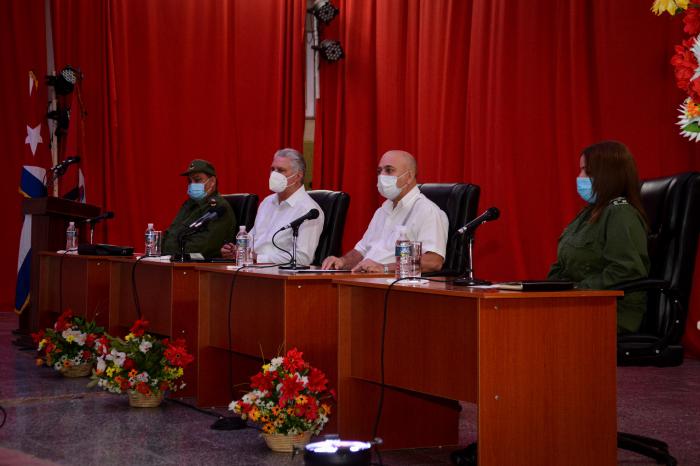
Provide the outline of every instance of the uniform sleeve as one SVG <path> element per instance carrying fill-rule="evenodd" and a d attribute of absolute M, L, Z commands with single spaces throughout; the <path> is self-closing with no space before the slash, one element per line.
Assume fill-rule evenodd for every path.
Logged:
<path fill-rule="evenodd" d="M 549 280 L 558 280 L 567 279 L 561 274 L 562 272 L 562 266 L 558 259 L 557 261 L 552 264 L 548 273 L 547 278 Z"/>
<path fill-rule="evenodd" d="M 235 214 L 228 203 L 224 204 L 225 212 L 222 218 L 210 222 L 207 227 L 189 237 L 185 246 L 186 252 L 200 252 L 205 258 L 220 257 L 220 250 L 224 243 L 231 239 L 235 222 Z"/>
<path fill-rule="evenodd" d="M 605 221 L 603 253 L 603 258 L 606 264 L 601 274 L 589 276 L 578 285 L 583 288 L 598 289 L 606 289 L 625 282 L 648 277 L 649 269 L 649 261 L 647 249 L 647 235 L 643 224 L 634 208 L 627 205 L 621 206 L 609 206 L 610 211 L 606 218 L 599 221 Z"/>

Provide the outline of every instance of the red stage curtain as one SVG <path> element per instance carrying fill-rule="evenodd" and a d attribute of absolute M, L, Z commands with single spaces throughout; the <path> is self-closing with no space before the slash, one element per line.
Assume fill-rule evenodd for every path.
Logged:
<path fill-rule="evenodd" d="M 85 169 L 88 200 L 116 212 L 109 226 L 109 242 L 135 245 L 140 252 L 147 222 L 154 222 L 157 229 L 166 229 L 186 195 L 186 182 L 179 176 L 192 158 L 208 158 L 217 168 L 221 193 L 240 192 L 266 193 L 269 165 L 273 152 L 282 147 L 302 148 L 304 117 L 304 0 L 239 2 L 186 0 L 166 5 L 162 2 L 61 0 L 53 2 L 57 67 L 69 63 L 85 70 L 84 96 L 87 109 Z"/>
<path fill-rule="evenodd" d="M 557 236 L 582 206 L 574 187 L 581 148 L 600 139 L 623 140 L 635 155 L 643 179 L 700 169 L 700 149 L 677 134 L 676 109 L 685 97 L 676 88 L 669 62 L 675 44 L 683 40 L 680 18 L 654 16 L 649 10 L 651 2 L 592 0 L 534 2 L 523 0 L 462 1 L 340 0 L 341 14 L 322 37 L 341 39 L 347 58 L 336 64 L 323 63 L 317 121 L 314 184 L 327 189 L 343 189 L 353 196 L 346 229 L 345 247 L 350 249 L 361 235 L 380 199 L 376 193 L 375 167 L 379 156 L 388 149 L 401 148 L 412 152 L 419 161 L 419 182 L 469 182 L 482 186 L 481 210 L 494 205 L 502 210 L 501 220 L 480 227 L 475 248 L 476 275 L 494 280 L 543 277 L 556 255 Z M 700 354 L 700 339 L 694 323 L 700 319 L 700 273 L 696 273 L 687 337 L 691 351 Z"/>
<path fill-rule="evenodd" d="M 0 120 L 0 140 L 2 144 L 2 156 L 4 179 L 0 186 L 0 197 L 2 205 L 2 220 L 4 224 L 0 234 L 0 265 L 0 311 L 11 311 L 14 306 L 19 241 L 23 218 L 21 203 L 24 198 L 18 191 L 20 183 L 21 167 L 27 162 L 32 162 L 32 157 L 25 144 L 26 125 L 30 124 L 30 116 L 36 116 L 46 111 L 45 103 L 47 94 L 43 81 L 46 73 L 46 54 L 44 24 L 44 0 L 10 0 L 3 3 L 0 18 L 0 61 L 2 68 L 0 75 L 0 98 L 3 114 Z M 32 69 L 39 81 L 39 98 L 35 101 L 40 107 L 30 109 L 28 93 L 28 73 Z M 39 145 L 37 155 L 47 150 L 49 139 L 45 120 L 43 120 L 41 135 L 44 143 Z"/>

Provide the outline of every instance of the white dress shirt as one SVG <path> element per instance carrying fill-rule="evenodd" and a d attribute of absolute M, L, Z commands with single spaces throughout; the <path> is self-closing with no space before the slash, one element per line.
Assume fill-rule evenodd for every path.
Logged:
<path fill-rule="evenodd" d="M 406 225 L 407 229 L 406 233 L 409 240 L 422 242 L 422 253 L 433 252 L 445 258 L 448 229 L 448 222 L 447 215 L 434 203 L 424 196 L 416 186 L 403 197 L 394 208 L 392 200 L 386 200 L 375 213 L 364 235 L 354 248 L 366 259 L 370 259 L 381 264 L 389 264 L 395 262 L 395 244 L 398 237 L 398 226 Z"/>
<path fill-rule="evenodd" d="M 297 242 L 297 264 L 302 265 L 309 265 L 313 260 L 314 256 L 324 224 L 324 216 L 323 211 L 302 186 L 284 201 L 280 202 L 277 194 L 268 195 L 260 205 L 257 213 L 253 230 L 254 249 L 257 255 L 257 262 L 264 263 L 285 263 L 290 260 L 290 256 L 276 248 L 272 243 L 272 236 L 281 228 L 314 208 L 318 209 L 320 214 L 318 218 L 303 222 L 300 227 Z M 288 229 L 275 236 L 275 243 L 282 249 L 292 252 L 292 229 Z"/>

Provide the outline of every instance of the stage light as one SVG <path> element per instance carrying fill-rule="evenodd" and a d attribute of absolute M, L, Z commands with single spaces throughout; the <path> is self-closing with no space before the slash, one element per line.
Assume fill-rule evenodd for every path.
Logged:
<path fill-rule="evenodd" d="M 304 462 L 306 466 L 328 466 L 332 465 L 353 466 L 369 466 L 371 463 L 371 452 L 372 444 L 368 442 L 352 441 L 345 441 L 338 439 L 328 439 L 323 441 L 307 444 L 304 449 Z"/>
<path fill-rule="evenodd" d="M 330 0 L 317 0 L 307 11 L 315 16 L 318 20 L 327 25 L 339 14 L 339 9 L 330 2 Z"/>
<path fill-rule="evenodd" d="M 311 47 L 315 50 L 319 51 L 324 59 L 329 62 L 335 62 L 339 60 L 344 57 L 344 52 L 342 47 L 339 41 L 335 40 L 331 40 L 325 39 L 317 46 Z"/>
<path fill-rule="evenodd" d="M 78 80 L 82 78 L 82 73 L 69 65 L 62 69 L 58 76 L 46 76 L 47 85 L 53 86 L 56 94 L 59 95 L 67 95 L 73 92 L 74 87 Z"/>

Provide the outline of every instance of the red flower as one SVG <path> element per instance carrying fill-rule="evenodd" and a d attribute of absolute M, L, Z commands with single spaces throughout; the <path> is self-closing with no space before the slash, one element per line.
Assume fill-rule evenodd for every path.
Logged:
<path fill-rule="evenodd" d="M 139 337 L 143 335 L 145 331 L 149 324 L 149 322 L 145 320 L 139 319 L 138 319 L 130 329 L 130 334 L 131 332 L 134 336 Z"/>
<path fill-rule="evenodd" d="M 283 365 L 288 371 L 293 372 L 300 369 L 304 367 L 305 363 L 303 359 L 302 360 L 303 353 L 298 351 L 296 348 L 291 348 L 287 353 L 283 361 Z"/>
<path fill-rule="evenodd" d="M 258 390 L 263 391 L 271 391 L 273 387 L 276 374 L 275 372 L 270 373 L 270 372 L 264 374 L 261 372 L 251 377 L 251 387 Z"/>
<path fill-rule="evenodd" d="M 160 381 L 159 388 L 162 392 L 163 391 L 167 390 L 169 387 L 168 383 L 164 381 L 162 381 L 161 383 Z"/>
<path fill-rule="evenodd" d="M 315 401 L 310 401 L 310 402 L 306 404 L 306 407 L 305 418 L 310 421 L 314 421 L 318 416 L 318 407 Z"/>
<path fill-rule="evenodd" d="M 293 410 L 294 416 L 299 417 L 304 417 L 305 411 L 306 410 L 305 405 L 296 405 Z"/>
<path fill-rule="evenodd" d="M 88 361 L 92 358 L 92 354 L 91 352 L 87 350 L 83 350 L 82 352 L 82 356 L 83 360 Z"/>
<path fill-rule="evenodd" d="M 134 368 L 136 366 L 135 365 L 134 361 L 130 358 L 126 357 L 123 364 L 123 368 L 127 370 L 130 370 Z"/>
<path fill-rule="evenodd" d="M 56 350 L 56 346 L 55 344 L 51 342 L 47 342 L 47 343 L 44 349 L 47 355 L 48 354 L 52 353 Z"/>
<path fill-rule="evenodd" d="M 31 336 L 35 344 L 37 344 L 44 338 L 45 334 L 45 330 L 42 329 L 35 333 L 32 333 Z"/>
<path fill-rule="evenodd" d="M 129 385 L 128 380 L 121 376 L 117 376 L 114 380 L 119 385 L 121 390 L 124 391 L 128 389 Z"/>
<path fill-rule="evenodd" d="M 323 372 L 315 368 L 311 368 L 308 377 L 308 382 L 307 386 L 310 391 L 315 392 L 321 392 L 325 390 L 328 382 L 328 380 Z"/>
<path fill-rule="evenodd" d="M 97 337 L 95 334 L 89 333 L 86 338 L 85 345 L 88 347 L 93 347 Z"/>
<path fill-rule="evenodd" d="M 58 331 L 62 331 L 71 327 L 71 322 L 73 314 L 71 309 L 66 309 L 59 317 L 57 321 L 54 326 L 54 330 Z"/>
<path fill-rule="evenodd" d="M 290 400 L 294 400 L 298 394 L 303 388 L 303 383 L 297 378 L 296 373 L 282 380 L 281 395 L 279 401 L 279 406 L 284 406 L 285 403 Z"/>
<path fill-rule="evenodd" d="M 248 403 L 240 402 L 239 405 L 242 414 L 247 414 L 252 410 L 253 406 L 253 405 Z"/>
<path fill-rule="evenodd" d="M 695 40 L 694 38 L 689 38 L 682 42 L 682 44 L 675 47 L 676 53 L 671 59 L 671 63 L 674 67 L 677 86 L 681 89 L 687 92 L 690 97 L 695 101 L 700 100 L 700 79 L 691 82 L 691 79 L 694 74 L 698 64 L 691 50 Z"/>
<path fill-rule="evenodd" d="M 136 387 L 136 390 L 141 393 L 145 395 L 149 395 L 151 392 L 150 387 L 144 382 L 139 382 Z"/>
<path fill-rule="evenodd" d="M 684 26 L 684 30 L 688 35 L 692 35 L 694 36 L 700 33 L 700 1 L 697 0 L 693 0 L 686 11 L 683 18 Z"/>
<path fill-rule="evenodd" d="M 167 359 L 172 365 L 182 367 L 190 363 L 194 360 L 193 356 L 187 353 L 186 349 L 184 347 L 180 347 L 169 345 L 164 354 Z"/>
<path fill-rule="evenodd" d="M 109 339 L 105 336 L 104 335 L 99 338 L 95 341 L 99 342 L 100 346 L 100 352 L 103 356 L 109 353 Z"/>

